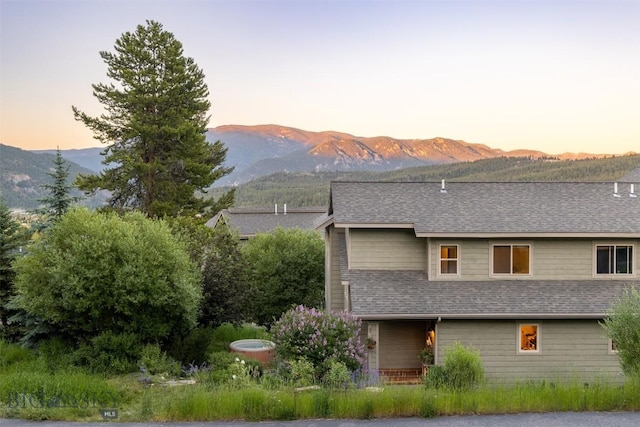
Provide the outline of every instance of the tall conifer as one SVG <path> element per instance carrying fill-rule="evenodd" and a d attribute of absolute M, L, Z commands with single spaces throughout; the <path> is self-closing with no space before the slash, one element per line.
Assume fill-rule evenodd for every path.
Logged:
<path fill-rule="evenodd" d="M 92 85 L 94 95 L 104 107 L 105 113 L 93 118 L 73 106 L 74 116 L 94 132 L 94 137 L 107 146 L 103 152 L 106 169 L 98 175 L 79 176 L 76 184 L 88 194 L 102 188 L 111 191 L 110 205 L 117 209 L 137 209 L 152 217 L 188 215 L 204 212 L 215 201 L 198 197 L 196 193 L 205 191 L 214 181 L 231 172 L 233 168 L 223 167 L 228 149 L 219 141 L 210 145 L 206 140 L 205 135 L 210 105 L 208 88 L 204 81 L 204 74 L 191 57 L 184 57 L 182 44 L 158 22 L 147 21 L 145 26 L 139 25 L 134 33 L 126 32 L 115 42 L 115 52 L 101 51 L 100 55 L 108 67 L 107 76 L 114 81 Z"/>

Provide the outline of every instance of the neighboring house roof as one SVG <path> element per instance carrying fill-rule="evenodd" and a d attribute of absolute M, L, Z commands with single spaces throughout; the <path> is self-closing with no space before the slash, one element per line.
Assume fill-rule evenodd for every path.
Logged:
<path fill-rule="evenodd" d="M 206 225 L 210 227 L 215 227 L 221 220 L 240 234 L 240 238 L 246 239 L 260 233 L 269 233 L 279 227 L 286 229 L 293 228 L 297 228 L 311 230 L 315 229 L 326 215 L 326 208 L 301 208 L 287 209 L 286 214 L 281 206 L 276 215 L 276 209 L 236 208 L 225 209 L 221 211 L 208 221 Z"/>
<path fill-rule="evenodd" d="M 484 236 L 531 237 L 548 235 L 581 237 L 640 237 L 640 197 L 630 197 L 630 183 L 617 183 L 618 194 L 614 197 L 614 183 L 534 182 L 490 182 L 476 183 L 446 182 L 446 192 L 441 191 L 441 182 L 332 182 L 329 211 L 336 226 L 345 227 L 409 227 L 414 229 L 417 236 L 480 237 Z M 636 188 L 635 194 L 640 193 L 640 188 Z"/>
<path fill-rule="evenodd" d="M 402 318 L 530 318 L 602 318 L 610 311 L 612 301 L 631 285 L 626 281 L 596 280 L 502 280 L 480 281 L 428 281 L 424 271 L 352 270 L 343 280 L 349 280 L 353 314 L 365 319 Z"/>

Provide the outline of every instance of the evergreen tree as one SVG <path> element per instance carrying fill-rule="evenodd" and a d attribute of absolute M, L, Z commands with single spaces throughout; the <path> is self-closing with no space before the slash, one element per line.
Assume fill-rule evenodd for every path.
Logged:
<path fill-rule="evenodd" d="M 38 200 L 46 205 L 44 213 L 48 215 L 50 220 L 55 221 L 58 219 L 68 210 L 72 203 L 77 202 L 79 198 L 70 195 L 73 186 L 68 185 L 67 181 L 69 174 L 69 168 L 62 156 L 59 148 L 57 148 L 56 157 L 54 160 L 55 171 L 47 174 L 53 179 L 53 183 L 42 185 L 49 193 L 49 197 Z"/>
<path fill-rule="evenodd" d="M 20 247 L 26 243 L 26 234 L 17 221 L 11 216 L 11 212 L 2 199 L 0 199 L 0 336 L 8 337 L 10 334 L 8 330 L 8 319 L 11 313 L 10 309 L 6 307 L 7 302 L 9 301 L 13 294 L 14 277 L 15 275 L 12 263 L 19 252 Z"/>
<path fill-rule="evenodd" d="M 187 215 L 203 212 L 216 201 L 197 197 L 196 192 L 204 192 L 214 181 L 231 172 L 233 168 L 223 167 L 228 149 L 219 141 L 210 145 L 205 139 L 210 103 L 207 98 L 209 94 L 203 72 L 190 57 L 184 57 L 182 44 L 158 22 L 147 21 L 145 26 L 139 25 L 134 33 L 126 32 L 115 42 L 115 53 L 103 51 L 100 55 L 108 67 L 107 76 L 116 82 L 93 84 L 93 93 L 107 111 L 98 117 L 91 117 L 73 106 L 74 116 L 94 132 L 94 137 L 108 146 L 103 152 L 106 169 L 98 175 L 78 176 L 77 185 L 89 194 L 100 188 L 111 191 L 110 205 L 117 209 L 139 209 L 151 217 Z"/>

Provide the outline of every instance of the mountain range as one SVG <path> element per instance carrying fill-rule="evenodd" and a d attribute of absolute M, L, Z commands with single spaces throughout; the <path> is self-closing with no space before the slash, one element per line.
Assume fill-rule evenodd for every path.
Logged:
<path fill-rule="evenodd" d="M 376 171 L 391 171 L 411 167 L 463 162 L 506 157 L 553 158 L 564 160 L 608 157 L 602 154 L 578 153 L 550 154 L 528 149 L 508 151 L 491 148 L 485 145 L 439 137 L 428 139 L 399 139 L 385 136 L 375 137 L 360 137 L 336 131 L 314 132 L 277 125 L 262 125 L 254 126 L 226 125 L 208 129 L 206 139 L 211 142 L 221 140 L 228 149 L 226 164 L 235 167 L 234 172 L 216 182 L 214 186 L 229 186 L 241 184 L 279 172 L 305 172 L 310 173 Z M 37 199 L 44 197 L 41 185 L 51 178 L 46 174 L 52 171 L 54 150 L 27 151 L 0 144 L 0 187 L 4 200 L 12 207 L 32 208 L 37 206 Z M 101 153 L 102 147 L 84 149 L 62 150 L 62 155 L 70 164 L 71 179 L 79 173 L 95 173 L 103 169 Z"/>
<path fill-rule="evenodd" d="M 385 171 L 409 167 L 504 157 L 529 157 L 538 158 L 551 157 L 548 153 L 525 149 L 509 151 L 494 149 L 482 144 L 468 143 L 464 141 L 438 137 L 429 139 L 399 139 L 386 136 L 372 137 L 359 137 L 346 133 L 330 131 L 320 132 L 311 132 L 289 127 L 274 125 L 242 126 L 238 125 L 227 125 L 209 129 L 206 138 L 211 141 L 222 140 L 228 148 L 227 163 L 236 167 L 233 173 L 217 182 L 216 185 L 236 185 L 264 176 L 283 171 L 293 172 L 358 171 L 364 170 Z M 605 157 L 608 155 L 583 153 L 564 153 L 551 156 L 562 160 Z"/>

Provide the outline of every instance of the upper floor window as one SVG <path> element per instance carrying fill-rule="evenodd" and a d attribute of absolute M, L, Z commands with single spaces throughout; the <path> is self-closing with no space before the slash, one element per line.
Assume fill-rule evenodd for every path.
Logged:
<path fill-rule="evenodd" d="M 458 245 L 440 245 L 440 252 L 439 273 L 442 275 L 459 275 L 459 252 Z"/>
<path fill-rule="evenodd" d="M 530 274 L 530 245 L 502 244 L 497 244 L 492 246 L 492 274 L 499 275 L 526 275 Z"/>
<path fill-rule="evenodd" d="M 596 245 L 596 274 L 600 275 L 633 274 L 633 245 Z"/>

